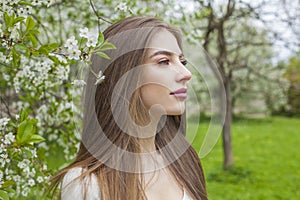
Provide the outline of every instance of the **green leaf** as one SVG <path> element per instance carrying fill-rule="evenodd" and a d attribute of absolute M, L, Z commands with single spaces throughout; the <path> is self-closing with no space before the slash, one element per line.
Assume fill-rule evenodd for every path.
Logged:
<path fill-rule="evenodd" d="M 37 51 L 42 54 L 47 55 L 48 55 L 49 52 L 48 47 L 47 45 L 42 45 Z"/>
<path fill-rule="evenodd" d="M 48 44 L 50 52 L 51 51 L 52 51 L 59 47 L 59 43 L 50 43 L 51 44 Z"/>
<path fill-rule="evenodd" d="M 22 17 L 18 17 L 14 19 L 13 24 L 13 25 L 19 22 L 24 20 L 26 18 Z"/>
<path fill-rule="evenodd" d="M 97 47 L 100 43 L 101 45 L 104 41 L 104 36 L 102 32 L 99 32 L 98 39 Z"/>
<path fill-rule="evenodd" d="M 6 26 L 7 31 L 9 27 L 10 28 L 13 27 L 15 18 L 15 14 L 13 12 L 11 16 L 9 16 L 5 11 L 4 15 Z"/>
<path fill-rule="evenodd" d="M 16 140 L 17 138 L 17 143 L 18 145 L 22 145 L 28 143 L 33 135 L 34 135 L 36 131 L 36 127 L 37 121 L 36 119 L 26 119 L 20 124 L 17 131 L 17 135 Z"/>
<path fill-rule="evenodd" d="M 33 34 L 37 34 L 41 33 L 37 30 L 31 30 L 27 33 L 29 33 L 35 35 Z"/>
<path fill-rule="evenodd" d="M 4 200 L 9 200 L 9 196 L 6 191 L 0 190 L 0 198 L 2 198 Z"/>
<path fill-rule="evenodd" d="M 6 22 L 6 27 L 7 29 L 13 25 L 11 23 L 14 17 L 14 15 L 10 16 L 5 12 L 4 14 L 5 24 Z"/>
<path fill-rule="evenodd" d="M 98 51 L 98 52 L 95 53 L 102 57 L 106 59 L 110 59 L 110 57 L 106 54 L 103 52 Z"/>
<path fill-rule="evenodd" d="M 15 44 L 14 47 L 17 51 L 18 50 L 28 51 L 28 50 L 27 46 L 21 43 L 19 44 Z"/>
<path fill-rule="evenodd" d="M 38 143 L 46 140 L 41 136 L 36 134 L 34 135 L 32 135 L 29 141 L 29 142 Z"/>
<path fill-rule="evenodd" d="M 12 188 L 6 188 L 5 191 L 9 193 L 7 194 L 14 193 L 15 193 L 15 190 Z"/>
<path fill-rule="evenodd" d="M 35 21 L 29 16 L 28 18 L 27 16 L 26 25 L 26 32 L 30 32 L 29 31 L 34 29 L 35 25 Z"/>
<path fill-rule="evenodd" d="M 25 1 L 20 1 L 19 4 L 27 5 L 33 7 L 34 7 L 33 4 L 30 3 Z"/>
<path fill-rule="evenodd" d="M 29 33 L 28 37 L 30 40 L 34 48 L 35 47 L 38 45 L 38 42 L 35 36 L 36 35 L 30 34 Z"/>
<path fill-rule="evenodd" d="M 53 61 L 55 65 L 59 65 L 60 63 L 60 61 L 54 56 L 49 56 L 49 58 Z"/>
<path fill-rule="evenodd" d="M 111 43 L 107 41 L 104 42 L 104 43 L 99 46 L 98 50 L 104 51 L 107 50 L 112 49 L 116 49 L 116 47 Z"/>
<path fill-rule="evenodd" d="M 14 184 L 15 184 L 15 182 L 10 180 L 6 181 L 5 181 L 1 187 L 1 188 L 5 188 L 10 186 Z"/>
<path fill-rule="evenodd" d="M 59 47 L 59 44 L 57 43 L 52 43 L 48 44 L 45 44 L 41 46 L 38 50 L 38 52 L 42 53 L 43 54 L 48 55 L 49 53 L 50 52 L 54 50 Z"/>
<path fill-rule="evenodd" d="M 27 46 L 22 43 L 18 43 L 20 44 L 15 44 L 13 47 L 15 56 L 13 57 L 15 61 L 16 60 L 15 66 L 18 66 L 18 64 L 20 60 L 20 53 L 17 52 L 21 52 L 25 54 L 26 55 L 28 54 L 30 50 L 29 50 Z"/>
<path fill-rule="evenodd" d="M 23 122 L 26 118 L 27 120 L 28 114 L 28 113 L 27 109 L 23 110 L 25 109 L 21 109 L 19 116 L 20 118 L 20 122 Z"/>
<path fill-rule="evenodd" d="M 20 63 L 20 53 L 18 51 L 17 52 L 15 48 L 12 48 L 11 52 L 9 53 L 12 55 L 13 59 L 13 65 L 16 67 L 18 67 Z"/>

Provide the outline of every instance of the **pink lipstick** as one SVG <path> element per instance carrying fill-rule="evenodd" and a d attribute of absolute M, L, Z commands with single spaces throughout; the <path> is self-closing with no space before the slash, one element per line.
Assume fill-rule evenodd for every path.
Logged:
<path fill-rule="evenodd" d="M 170 95 L 173 95 L 178 98 L 183 98 L 183 99 L 187 98 L 187 93 L 186 95 L 187 89 L 185 88 L 181 88 L 175 91 L 170 93 Z"/>

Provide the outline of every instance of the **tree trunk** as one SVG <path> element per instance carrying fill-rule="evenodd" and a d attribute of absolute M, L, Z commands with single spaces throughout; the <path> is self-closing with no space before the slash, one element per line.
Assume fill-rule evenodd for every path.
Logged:
<path fill-rule="evenodd" d="M 232 114 L 232 99 L 230 91 L 230 80 L 227 79 L 226 78 L 224 87 L 225 85 L 226 98 L 226 102 L 227 106 L 226 107 L 226 111 L 225 122 L 223 128 L 223 145 L 224 159 L 223 168 L 226 170 L 229 166 L 233 165 L 233 156 L 231 140 L 231 134 Z"/>

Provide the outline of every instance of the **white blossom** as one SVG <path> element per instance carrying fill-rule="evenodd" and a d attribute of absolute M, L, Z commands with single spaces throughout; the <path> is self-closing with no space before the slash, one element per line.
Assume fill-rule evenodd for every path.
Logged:
<path fill-rule="evenodd" d="M 18 77 L 14 77 L 13 83 L 14 87 L 16 93 L 19 93 L 21 85 L 21 83 L 19 81 Z"/>
<path fill-rule="evenodd" d="M 12 6 L 18 3 L 20 1 L 18 0 L 9 0 L 11 1 L 7 1 L 10 6 Z"/>
<path fill-rule="evenodd" d="M 4 129 L 10 120 L 9 118 L 1 118 L 0 121 L 0 130 L 4 130 Z"/>
<path fill-rule="evenodd" d="M 9 132 L 9 133 L 5 135 L 3 143 L 7 145 L 11 144 L 13 141 L 14 143 L 15 137 L 12 132 Z"/>
<path fill-rule="evenodd" d="M 18 184 L 22 183 L 21 182 L 21 176 L 19 175 L 15 175 L 14 177 L 13 175 L 13 180 Z"/>
<path fill-rule="evenodd" d="M 32 8 L 30 6 L 26 6 L 26 7 L 23 8 L 23 7 L 17 9 L 18 15 L 21 16 L 25 17 L 25 18 L 30 14 L 32 13 Z"/>
<path fill-rule="evenodd" d="M 3 77 L 5 81 L 9 81 L 10 77 L 9 75 L 4 73 L 3 76 Z"/>
<path fill-rule="evenodd" d="M 128 10 L 127 3 L 126 2 L 122 2 L 120 3 L 116 6 L 115 10 L 127 11 Z"/>
<path fill-rule="evenodd" d="M 37 180 L 38 183 L 40 183 L 44 181 L 43 177 L 39 176 L 38 176 L 36 180 Z"/>
<path fill-rule="evenodd" d="M 83 28 L 79 29 L 79 33 L 80 31 L 79 36 L 83 38 L 88 38 L 89 36 L 89 29 L 85 27 L 86 28 Z"/>
<path fill-rule="evenodd" d="M 102 83 L 105 78 L 105 77 L 102 72 L 101 70 L 100 70 L 96 78 L 95 86 L 96 85 Z"/>
<path fill-rule="evenodd" d="M 32 5 L 37 6 L 41 6 L 43 2 L 42 0 L 32 0 Z"/>
<path fill-rule="evenodd" d="M 25 187 L 22 192 L 21 191 L 22 196 L 27 197 L 27 196 L 30 191 L 31 190 L 27 187 Z"/>
<path fill-rule="evenodd" d="M 4 145 L 5 144 L 0 144 L 0 153 L 4 152 L 8 151 L 7 150 Z"/>
<path fill-rule="evenodd" d="M 78 42 L 73 35 L 71 38 L 70 36 L 69 40 L 68 38 L 64 46 L 65 47 L 68 49 L 74 49 L 72 48 L 77 47 Z"/>
<path fill-rule="evenodd" d="M 28 168 L 28 167 L 30 163 L 31 162 L 27 159 L 24 159 L 24 160 L 18 163 L 18 167 L 22 169 Z"/>
<path fill-rule="evenodd" d="M 47 165 L 43 164 L 42 169 L 43 170 L 47 170 Z"/>
<path fill-rule="evenodd" d="M 6 164 L 4 163 L 9 163 L 10 162 L 10 158 L 8 158 L 8 154 L 2 154 L 1 153 L 0 158 L 1 156 L 0 161 L 1 159 L 0 163 L 2 163 L 2 167 Z"/>
<path fill-rule="evenodd" d="M 87 47 L 96 47 L 98 40 L 97 36 L 93 35 L 91 35 L 88 39 L 87 44 L 86 42 Z"/>
<path fill-rule="evenodd" d="M 80 59 L 81 51 L 78 49 L 75 48 L 73 49 L 70 51 L 69 52 L 69 56 L 68 54 L 69 59 L 79 60 Z"/>
<path fill-rule="evenodd" d="M 34 186 L 35 185 L 35 181 L 33 179 L 29 179 L 28 182 L 29 187 L 30 186 Z"/>
<path fill-rule="evenodd" d="M 4 159 L 0 158 L 1 169 L 2 168 L 4 167 L 6 163 Z"/>
<path fill-rule="evenodd" d="M 57 79 L 61 81 L 66 80 L 68 79 L 70 70 L 70 66 L 68 65 L 66 66 L 58 65 L 56 68 L 55 72 L 56 76 Z"/>
<path fill-rule="evenodd" d="M 23 162 L 19 162 L 17 166 L 22 169 L 26 167 L 26 164 Z"/>
<path fill-rule="evenodd" d="M 47 0 L 48 4 L 47 3 L 47 7 L 49 7 L 55 3 L 59 1 L 57 0 Z"/>
<path fill-rule="evenodd" d="M 50 53 L 49 52 L 49 56 L 54 56 L 62 63 L 66 64 L 67 63 L 67 59 L 63 56 L 58 54 Z"/>
<path fill-rule="evenodd" d="M 14 12 L 11 5 L 13 5 L 11 3 L 16 1 L 14 0 L 12 1 L 2 1 L 2 5 L 1 10 L 2 8 L 3 12 L 7 12 L 9 15 L 13 13 L 11 12 Z"/>
<path fill-rule="evenodd" d="M 86 83 L 84 80 L 74 80 L 74 82 L 73 80 L 71 84 L 75 86 L 80 86 L 81 87 L 87 84 Z"/>
<path fill-rule="evenodd" d="M 3 37 L 2 24 L 0 24 L 0 37 Z"/>
<path fill-rule="evenodd" d="M 17 25 L 16 24 L 13 28 L 9 28 L 10 35 L 9 38 L 15 40 L 19 38 L 19 32 L 17 31 L 21 28 Z"/>
<path fill-rule="evenodd" d="M 80 51 L 78 46 L 78 42 L 75 38 L 74 36 L 73 36 L 68 39 L 67 40 L 64 46 L 67 50 L 68 58 L 71 59 L 78 60 L 80 59 L 81 51 Z"/>
<path fill-rule="evenodd" d="M 8 56 L 4 55 L 1 51 L 0 53 L 0 58 L 1 62 L 5 62 L 3 63 L 8 64 L 12 61 L 12 57 L 10 56 Z"/>

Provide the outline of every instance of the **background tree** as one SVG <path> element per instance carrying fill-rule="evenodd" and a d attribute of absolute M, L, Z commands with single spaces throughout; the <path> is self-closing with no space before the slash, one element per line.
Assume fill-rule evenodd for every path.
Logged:
<path fill-rule="evenodd" d="M 232 118 L 234 107 L 238 101 L 249 99 L 252 103 L 260 98 L 263 99 L 268 97 L 270 104 L 274 104 L 278 107 L 286 102 L 285 95 L 285 91 L 287 87 L 287 82 L 281 78 L 283 73 L 282 69 L 274 65 L 273 61 L 276 55 L 272 48 L 275 42 L 269 37 L 270 30 L 263 26 L 260 26 L 257 20 L 260 16 L 257 10 L 269 5 L 266 3 L 256 4 L 252 4 L 242 1 L 229 0 L 225 2 L 209 1 L 198 1 L 201 5 L 209 11 L 209 13 L 202 22 L 202 25 L 194 27 L 202 32 L 203 38 L 203 46 L 206 51 L 215 58 L 221 73 L 226 93 L 226 116 L 223 130 L 224 170 L 233 164 L 233 154 L 231 140 L 231 130 Z M 252 107 L 245 108 L 248 109 Z"/>
<path fill-rule="evenodd" d="M 290 58 L 290 59 L 286 67 L 286 71 L 284 75 L 289 81 L 290 83 L 290 87 L 289 85 L 287 96 L 288 98 L 288 102 L 286 110 L 290 115 L 299 116 L 300 114 L 300 54 L 298 53 L 299 54 L 294 57 Z"/>

